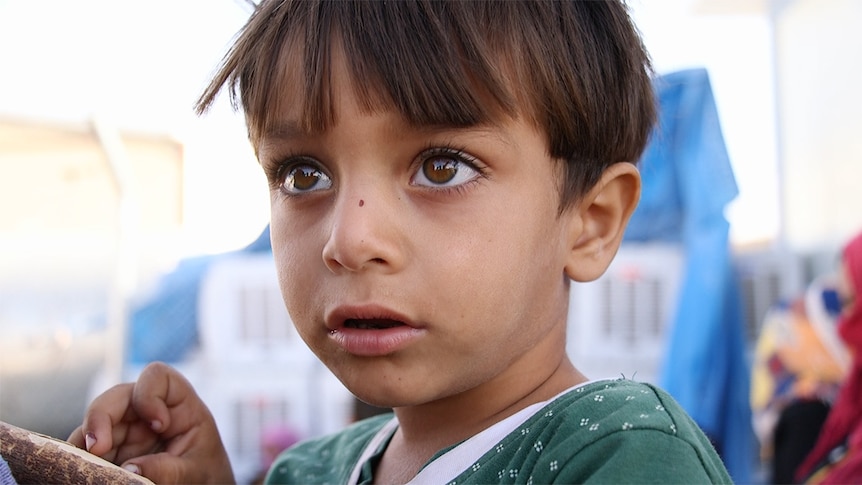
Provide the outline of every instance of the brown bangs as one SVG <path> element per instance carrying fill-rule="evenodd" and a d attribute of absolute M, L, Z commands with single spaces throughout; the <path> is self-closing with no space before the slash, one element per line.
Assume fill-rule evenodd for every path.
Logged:
<path fill-rule="evenodd" d="M 566 206 L 590 188 L 610 164 L 623 161 L 636 162 L 645 146 L 655 117 L 649 60 L 622 1 L 506 1 L 264 0 L 250 19 L 196 106 L 199 114 L 205 111 L 222 88 L 228 86 L 234 107 L 241 106 L 246 115 L 250 139 L 254 145 L 284 111 L 287 103 L 300 104 L 300 128 L 309 132 L 325 131 L 335 121 L 331 82 L 333 50 L 343 51 L 358 103 L 370 112 L 395 109 L 412 125 L 464 127 L 524 116 L 547 136 L 549 154 L 563 162 L 562 203 Z"/>
<path fill-rule="evenodd" d="M 252 142 L 268 130 L 288 102 L 302 102 L 300 128 L 310 132 L 326 130 L 334 121 L 330 78 L 332 53 L 335 48 L 343 49 L 357 100 L 369 111 L 396 109 L 410 123 L 417 126 L 470 126 L 490 122 L 503 114 L 515 117 L 516 104 L 503 77 L 495 65 L 487 42 L 479 35 L 471 12 L 457 2 L 417 2 L 410 8 L 403 8 L 406 2 L 361 1 L 287 1 L 264 3 L 248 22 L 236 44 L 226 57 L 221 70 L 198 102 L 198 112 L 204 112 L 224 84 L 229 85 L 232 103 L 245 111 Z"/>

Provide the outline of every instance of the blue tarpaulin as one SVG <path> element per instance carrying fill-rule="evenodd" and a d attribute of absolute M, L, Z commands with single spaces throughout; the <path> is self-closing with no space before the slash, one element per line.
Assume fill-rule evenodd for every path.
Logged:
<path fill-rule="evenodd" d="M 659 124 L 640 162 L 643 185 L 642 199 L 627 230 L 625 241 L 657 241 L 681 244 L 685 254 L 685 265 L 673 319 L 669 326 L 666 351 L 659 384 L 674 396 L 712 440 L 736 483 L 749 483 L 756 456 L 749 403 L 749 367 L 746 360 L 743 312 L 738 281 L 733 271 L 729 241 L 729 224 L 724 215 L 724 208 L 739 194 L 723 137 L 708 73 L 705 69 L 691 69 L 661 75 L 654 82 L 660 109 Z"/>
<path fill-rule="evenodd" d="M 173 363 L 182 362 L 199 343 L 198 326 L 198 296 L 203 278 L 212 264 L 221 258 L 239 253 L 257 253 L 271 251 L 269 226 L 267 226 L 258 238 L 246 247 L 238 251 L 213 255 L 198 256 L 181 260 L 175 269 L 162 277 L 154 294 L 133 306 L 130 316 L 130 325 L 128 335 L 128 361 L 134 364 L 144 364 L 154 361 L 161 361 Z"/>

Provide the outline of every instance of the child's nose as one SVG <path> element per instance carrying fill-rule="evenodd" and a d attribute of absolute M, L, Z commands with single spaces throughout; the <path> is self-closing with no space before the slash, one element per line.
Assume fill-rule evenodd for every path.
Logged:
<path fill-rule="evenodd" d="M 339 195 L 332 212 L 328 238 L 323 249 L 323 259 L 328 268 L 335 273 L 344 271 L 357 272 L 373 268 L 386 271 L 393 271 L 403 264 L 403 235 L 399 216 L 404 217 L 403 211 L 398 208 L 399 196 L 382 194 L 379 190 Z"/>

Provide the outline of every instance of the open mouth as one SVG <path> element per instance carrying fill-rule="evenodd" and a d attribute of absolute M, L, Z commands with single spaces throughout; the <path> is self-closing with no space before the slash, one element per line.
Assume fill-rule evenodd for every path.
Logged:
<path fill-rule="evenodd" d="M 348 328 L 368 330 L 378 330 L 392 328 L 405 325 L 404 323 L 396 320 L 386 319 L 347 319 L 344 323 L 344 327 Z"/>
<path fill-rule="evenodd" d="M 327 324 L 330 339 L 338 346 L 349 354 L 364 357 L 378 357 L 392 354 L 403 350 L 421 340 L 427 332 L 423 327 L 415 325 L 409 318 L 384 307 L 369 304 L 358 306 L 342 306 L 337 308 L 328 315 Z"/>

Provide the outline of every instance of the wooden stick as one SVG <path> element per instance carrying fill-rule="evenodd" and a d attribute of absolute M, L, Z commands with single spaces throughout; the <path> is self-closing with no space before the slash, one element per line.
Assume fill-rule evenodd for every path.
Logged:
<path fill-rule="evenodd" d="M 137 475 L 64 441 L 14 426 L 0 420 L 0 454 L 9 466 L 16 481 L 21 484 L 34 483 L 102 485 L 119 484 L 152 485 L 152 482 L 144 477 Z"/>

